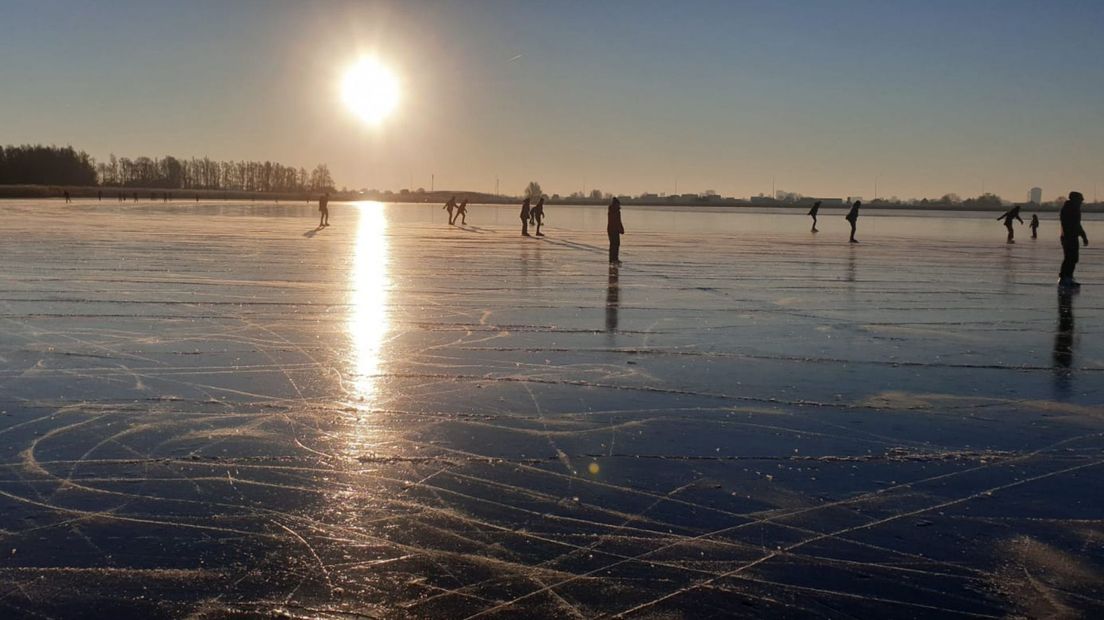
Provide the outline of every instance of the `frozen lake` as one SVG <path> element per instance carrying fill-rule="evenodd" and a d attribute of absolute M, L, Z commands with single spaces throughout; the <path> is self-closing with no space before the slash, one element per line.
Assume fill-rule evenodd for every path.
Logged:
<path fill-rule="evenodd" d="M 606 263 L 605 208 L 548 206 L 545 239 L 520 237 L 516 207 L 471 206 L 466 227 L 449 227 L 440 205 L 334 204 L 329 229 L 314 230 L 318 211 L 305 205 L 7 201 L 0 211 L 0 616 L 215 617 L 282 613 L 295 617 L 736 617 L 1100 616 L 1104 611 L 1104 257 L 1097 244 L 1082 249 L 1079 295 L 1057 295 L 1057 215 L 1044 213 L 1038 241 L 1021 225 L 1011 246 L 994 214 L 863 213 L 856 244 L 848 244 L 843 211 L 822 210 L 816 236 L 803 212 L 695 211 L 625 206 L 621 268 Z M 1104 245 L 1104 222 L 1087 215 L 1089 240 Z"/>

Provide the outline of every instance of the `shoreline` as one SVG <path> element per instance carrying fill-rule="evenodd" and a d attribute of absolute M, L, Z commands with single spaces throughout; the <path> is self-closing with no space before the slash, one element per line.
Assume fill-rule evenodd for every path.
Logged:
<path fill-rule="evenodd" d="M 166 193 L 169 200 L 200 200 L 317 202 L 319 192 L 254 192 L 239 190 L 193 189 L 171 189 L 151 187 L 114 187 L 35 185 L 0 185 L 0 200 L 37 199 L 62 199 L 65 191 L 69 192 L 72 198 L 97 198 L 102 191 L 104 200 L 117 201 L 121 192 L 125 202 L 133 202 L 133 193 L 138 192 L 139 203 L 160 201 Z M 420 193 L 370 193 L 333 191 L 330 202 L 350 202 L 369 200 L 395 204 L 430 204 L 443 203 L 454 196 L 459 200 L 467 199 L 471 204 L 506 205 L 519 203 L 523 198 L 464 191 L 439 191 Z M 767 208 L 800 211 L 809 209 L 814 199 L 805 199 L 801 202 L 785 203 L 769 200 L 759 201 L 736 199 L 723 199 L 712 201 L 677 202 L 659 199 L 634 199 L 620 196 L 623 205 L 718 211 L 733 209 L 760 209 Z M 878 201 L 863 201 L 863 207 L 867 209 L 922 212 L 1005 212 L 1013 206 L 1019 206 L 1027 212 L 1057 212 L 1061 207 L 1053 204 L 1013 203 L 1001 206 L 932 204 L 924 205 L 891 203 Z M 558 206 L 607 206 L 608 200 L 561 199 L 557 200 L 547 199 L 546 204 Z M 1084 213 L 1104 212 L 1104 203 L 1084 203 Z M 833 204 L 822 206 L 822 210 L 847 209 L 848 205 Z"/>

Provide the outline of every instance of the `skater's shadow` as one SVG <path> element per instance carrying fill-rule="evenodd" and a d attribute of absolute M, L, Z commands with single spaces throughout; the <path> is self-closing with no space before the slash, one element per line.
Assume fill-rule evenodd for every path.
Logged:
<path fill-rule="evenodd" d="M 463 224 L 456 224 L 455 226 L 460 229 L 470 232 L 474 232 L 480 234 L 486 233 L 486 229 L 481 228 L 474 226 Z"/>
<path fill-rule="evenodd" d="M 559 240 L 551 240 L 544 236 L 537 238 L 537 239 L 545 243 L 587 251 L 601 253 L 606 253 L 608 249 L 600 247 L 581 243 Z"/>
<path fill-rule="evenodd" d="M 309 230 L 301 235 L 308 238 L 312 238 L 325 228 L 320 226 L 313 229 Z"/>

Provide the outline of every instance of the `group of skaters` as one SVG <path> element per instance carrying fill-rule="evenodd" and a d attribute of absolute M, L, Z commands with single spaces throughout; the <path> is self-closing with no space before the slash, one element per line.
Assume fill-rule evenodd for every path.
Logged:
<path fill-rule="evenodd" d="M 860 200 L 856 200 L 852 205 L 849 211 L 845 216 L 850 225 L 850 234 L 849 243 L 859 243 L 855 237 L 860 209 L 862 205 Z M 813 221 L 811 232 L 815 233 L 819 232 L 817 225 L 818 214 L 822 203 L 816 200 L 808 213 Z"/>
<path fill-rule="evenodd" d="M 1082 205 L 1085 197 L 1079 192 L 1071 191 L 1060 211 L 1061 234 L 1060 238 L 1064 256 L 1059 275 L 1059 287 L 1066 289 L 1077 289 L 1082 285 L 1073 279 L 1073 274 L 1079 259 L 1079 240 L 1088 246 L 1088 238 L 1081 223 Z M 625 233 L 621 217 L 621 206 L 619 198 L 613 197 L 608 207 L 607 220 L 607 233 L 609 240 L 609 263 L 619 264 L 620 236 Z M 523 200 L 520 213 L 522 236 L 530 237 L 529 226 L 535 226 L 535 236 L 544 236 L 541 230 L 543 224 L 545 196 L 540 196 L 534 206 L 528 196 Z M 454 195 L 441 207 L 449 213 L 449 225 L 455 225 L 455 220 L 459 218 L 462 225 L 466 225 L 467 200 L 457 203 Z M 1024 222 L 1020 214 L 1021 206 L 1015 206 L 996 219 L 1002 221 L 1008 232 L 1007 243 L 1014 243 L 1013 221 Z M 844 217 L 850 226 L 849 243 L 859 243 L 855 236 L 862 202 L 856 199 Z M 817 222 L 821 201 L 815 201 L 808 214 L 813 220 L 811 232 L 818 233 Z M 1029 225 L 1032 239 L 1036 239 L 1039 226 L 1038 216 L 1033 214 Z M 327 195 L 320 199 L 320 210 L 326 218 L 325 202 Z"/>
<path fill-rule="evenodd" d="M 455 219 L 461 219 L 461 225 L 466 225 L 466 219 L 468 200 L 464 199 L 458 204 L 454 195 L 445 204 L 442 209 L 447 210 L 449 217 L 449 225 L 455 225 Z"/>
<path fill-rule="evenodd" d="M 521 235 L 527 237 L 536 236 L 541 237 L 545 236 L 542 230 L 545 215 L 544 210 L 545 196 L 541 195 L 537 200 L 536 205 L 532 204 L 531 198 L 527 197 L 523 200 L 519 216 L 521 221 Z M 620 201 L 616 197 L 611 200 L 608 208 L 607 227 L 607 232 L 609 240 L 609 263 L 614 264 L 620 264 L 619 256 L 620 236 L 624 234 L 624 228 L 621 220 L 620 209 Z M 464 200 L 458 204 L 454 195 L 441 207 L 449 213 L 449 225 L 455 225 L 455 221 L 458 217 L 465 226 L 468 201 Z M 530 226 L 535 226 L 535 231 L 531 235 L 529 231 Z"/>
<path fill-rule="evenodd" d="M 541 231 L 544 219 L 544 205 L 545 199 L 542 195 L 535 206 L 531 206 L 531 202 L 529 197 L 524 199 L 521 207 L 520 218 L 522 222 L 521 236 L 531 236 L 528 231 L 529 225 L 535 225 L 535 236 L 545 236 Z"/>
<path fill-rule="evenodd" d="M 1081 285 L 1072 277 L 1079 258 L 1079 240 L 1087 247 L 1088 239 L 1081 222 L 1083 195 L 1076 191 L 1071 191 L 1059 212 L 1061 229 L 1060 238 L 1064 258 L 1060 269 L 1058 286 L 1064 289 L 1078 289 Z M 1020 214 L 1021 208 L 1018 204 L 997 218 L 1007 228 L 1007 244 L 1015 243 L 1014 236 L 1013 221 L 1024 222 Z M 861 201 L 855 200 L 845 218 L 850 224 L 850 243 L 859 243 L 855 237 Z M 822 201 L 815 201 L 808 214 L 813 220 L 811 232 L 818 233 L 817 218 Z M 1040 223 L 1037 214 L 1033 214 L 1029 225 L 1032 239 L 1037 239 L 1037 234 Z"/>

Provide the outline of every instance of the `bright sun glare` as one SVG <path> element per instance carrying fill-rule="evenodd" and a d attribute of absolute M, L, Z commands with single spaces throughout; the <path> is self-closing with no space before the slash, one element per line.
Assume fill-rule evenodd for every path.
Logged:
<path fill-rule="evenodd" d="M 343 100 L 350 110 L 368 124 L 377 125 L 392 113 L 399 100 L 399 89 L 398 80 L 392 72 L 375 58 L 367 57 L 361 59 L 346 71 L 342 86 Z"/>

